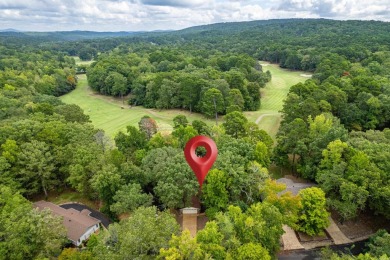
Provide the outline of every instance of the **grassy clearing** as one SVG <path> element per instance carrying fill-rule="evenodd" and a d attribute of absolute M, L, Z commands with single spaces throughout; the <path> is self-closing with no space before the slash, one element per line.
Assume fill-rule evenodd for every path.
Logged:
<path fill-rule="evenodd" d="M 102 129 L 110 136 L 113 137 L 120 131 L 125 131 L 128 125 L 138 126 L 138 123 L 143 116 L 147 115 L 155 119 L 160 131 L 171 131 L 173 128 L 173 119 L 176 115 L 181 114 L 186 116 L 190 122 L 196 119 L 204 121 L 210 125 L 214 125 L 216 121 L 207 119 L 203 115 L 195 113 L 190 114 L 188 111 L 183 110 L 164 110 L 160 111 L 155 109 L 148 109 L 141 107 L 130 107 L 126 105 L 122 105 L 122 101 L 117 98 L 96 94 L 88 87 L 86 75 L 79 75 L 77 88 L 73 91 L 61 97 L 62 101 L 69 104 L 78 104 L 90 118 L 95 127 Z"/>
<path fill-rule="evenodd" d="M 59 205 L 65 203 L 73 202 L 77 202 L 88 206 L 94 209 L 98 210 L 98 203 L 88 199 L 84 197 L 81 193 L 71 190 L 65 190 L 60 192 L 58 191 L 50 191 L 47 198 L 45 198 L 43 194 L 40 195 L 33 198 L 32 201 L 36 201 L 45 200 L 53 203 Z"/>
<path fill-rule="evenodd" d="M 72 56 L 71 55 L 72 59 L 73 57 L 76 63 L 76 65 L 89 65 L 93 62 L 94 62 L 93 60 L 87 61 L 83 61 L 77 56 Z"/>
<path fill-rule="evenodd" d="M 185 110 L 166 110 L 148 109 L 141 107 L 130 107 L 122 104 L 120 99 L 108 96 L 103 96 L 95 93 L 88 87 L 86 75 L 79 75 L 79 82 L 77 88 L 73 91 L 61 97 L 61 100 L 66 103 L 79 105 L 90 118 L 95 127 L 102 129 L 110 136 L 113 137 L 120 131 L 125 131 L 128 125 L 137 126 L 142 116 L 147 115 L 155 119 L 159 127 L 160 131 L 171 131 L 173 127 L 172 119 L 179 114 L 185 115 L 190 122 L 196 119 L 205 121 L 208 125 L 214 125 L 216 121 L 205 118 L 202 114 L 193 113 L 191 114 Z M 264 71 L 269 70 L 272 75 L 272 80 L 262 90 L 261 109 L 258 111 L 244 112 L 248 120 L 259 124 L 260 128 L 264 129 L 274 138 L 279 127 L 280 121 L 280 114 L 279 112 L 282 108 L 284 100 L 291 86 L 297 83 L 305 81 L 307 77 L 301 76 L 302 72 L 282 69 L 276 64 L 271 64 L 262 62 Z M 80 61 L 79 57 L 74 57 L 77 64 L 82 64 L 91 63 L 91 61 L 86 62 Z M 218 121 L 223 122 L 222 116 Z"/>
<path fill-rule="evenodd" d="M 260 62 L 263 64 L 263 70 L 265 71 L 269 70 L 272 76 L 272 80 L 268 83 L 264 89 L 262 89 L 262 98 L 261 100 L 262 104 L 261 108 L 259 112 L 263 111 L 269 111 L 271 110 L 277 112 L 281 110 L 283 106 L 283 102 L 286 97 L 291 86 L 297 84 L 297 83 L 306 81 L 309 78 L 302 76 L 302 71 L 293 71 L 280 68 L 277 64 L 272 64 L 264 62 Z"/>
<path fill-rule="evenodd" d="M 91 208 L 98 210 L 98 204 L 86 198 L 80 193 L 73 191 L 66 191 L 62 193 L 61 193 L 56 196 L 50 197 L 48 197 L 48 201 L 58 205 L 65 203 L 74 202 L 80 203 L 88 206 Z"/>
<path fill-rule="evenodd" d="M 273 114 L 269 115 L 265 115 L 258 124 L 260 129 L 262 129 L 269 133 L 274 140 L 279 127 L 281 119 L 280 114 L 271 115 Z"/>
<path fill-rule="evenodd" d="M 245 112 L 245 114 L 250 121 L 258 123 L 259 127 L 265 130 L 274 138 L 280 125 L 281 115 L 279 112 L 283 107 L 283 102 L 286 97 L 291 86 L 308 79 L 308 76 L 303 76 L 303 72 L 299 71 L 293 71 L 280 68 L 277 64 L 272 64 L 265 62 L 260 62 L 263 66 L 263 71 L 270 71 L 273 79 L 268 83 L 265 88 L 261 89 L 261 108 L 257 111 Z M 259 117 L 261 117 L 259 121 Z"/>

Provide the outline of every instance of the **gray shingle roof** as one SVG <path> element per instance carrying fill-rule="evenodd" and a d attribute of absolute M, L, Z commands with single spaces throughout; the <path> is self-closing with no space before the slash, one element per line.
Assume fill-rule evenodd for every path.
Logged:
<path fill-rule="evenodd" d="M 100 223 L 100 220 L 99 220 L 90 216 L 89 217 L 90 211 L 86 210 L 81 211 L 81 212 L 73 208 L 67 209 L 62 208 L 59 206 L 50 202 L 44 201 L 38 201 L 33 204 L 35 208 L 42 210 L 46 208 L 50 209 L 54 215 L 61 216 L 63 217 L 63 224 L 67 231 L 67 237 L 71 240 L 75 242 L 91 227 L 95 225 Z"/>

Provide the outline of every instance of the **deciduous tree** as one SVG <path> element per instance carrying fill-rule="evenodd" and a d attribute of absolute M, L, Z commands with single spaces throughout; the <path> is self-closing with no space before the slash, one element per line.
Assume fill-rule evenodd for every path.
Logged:
<path fill-rule="evenodd" d="M 99 259 L 106 259 L 110 256 L 110 259 L 145 258 L 155 258 L 159 253 L 161 248 L 168 248 L 170 239 L 171 239 L 173 234 L 178 234 L 179 226 L 173 216 L 167 212 L 159 212 L 156 207 L 147 207 L 149 208 L 140 207 L 131 215 L 129 219 L 122 220 L 119 224 L 115 223 L 110 225 L 108 231 L 104 231 L 99 234 L 99 243 L 93 250 L 94 255 Z"/>
<path fill-rule="evenodd" d="M 247 243 L 242 245 L 233 253 L 234 259 L 243 260 L 248 260 L 252 259 L 254 260 L 258 259 L 271 260 L 270 254 L 268 252 L 261 244 L 251 243 Z"/>
<path fill-rule="evenodd" d="M 241 93 L 238 89 L 231 89 L 228 94 L 227 101 L 227 107 L 233 106 L 237 106 L 240 110 L 241 112 L 244 108 L 244 104 L 245 102 L 243 97 Z"/>
<path fill-rule="evenodd" d="M 268 168 L 268 167 L 270 163 L 270 157 L 268 149 L 268 147 L 261 141 L 257 143 L 256 146 L 254 153 L 255 160 L 261 165 L 264 167 Z"/>
<path fill-rule="evenodd" d="M 166 161 L 159 165 L 157 170 L 154 174 L 156 175 L 157 183 L 154 189 L 155 194 L 163 204 L 165 206 L 172 209 L 175 208 L 182 208 L 190 205 L 192 197 L 197 194 L 199 185 L 192 171 L 185 160 L 183 154 L 178 154 L 172 158 L 168 158 Z"/>
<path fill-rule="evenodd" d="M 174 117 L 173 120 L 174 127 L 175 129 L 179 127 L 180 126 L 186 127 L 188 125 L 188 121 L 186 117 L 187 116 L 182 115 L 178 115 Z"/>
<path fill-rule="evenodd" d="M 132 184 L 128 184 L 120 188 L 115 194 L 113 198 L 114 203 L 110 206 L 110 210 L 118 215 L 126 212 L 130 212 L 141 206 L 151 206 L 153 198 L 152 194 L 147 194 L 142 191 L 140 184 L 136 183 Z"/>
<path fill-rule="evenodd" d="M 119 132 L 115 137 L 115 143 L 119 150 L 123 153 L 128 155 L 133 153 L 135 150 L 139 149 L 143 149 L 147 143 L 147 137 L 145 133 L 140 131 L 136 128 L 133 126 L 127 126 L 127 134 L 122 133 L 124 132 Z"/>
<path fill-rule="evenodd" d="M 199 244 L 196 240 L 196 238 L 192 238 L 190 233 L 188 230 L 184 230 L 179 237 L 174 234 L 169 242 L 169 248 L 166 249 L 161 247 L 158 259 L 169 259 L 173 260 L 186 259 L 200 260 L 207 259 L 212 259 L 204 253 Z"/>
<path fill-rule="evenodd" d="M 138 124 L 141 132 L 144 132 L 148 140 L 150 140 L 152 136 L 156 133 L 158 129 L 156 121 L 152 118 L 148 116 L 143 116 L 139 122 Z"/>
<path fill-rule="evenodd" d="M 1 257 L 5 259 L 39 259 L 55 257 L 61 252 L 61 248 L 66 241 L 66 232 L 63 226 L 61 218 L 51 214 L 50 210 L 46 210 L 40 211 L 32 207 L 31 203 L 24 198 L 17 192 L 8 187 L 0 185 L 0 235 L 1 233 L 0 249 Z"/>
<path fill-rule="evenodd" d="M 39 191 L 43 191 L 46 197 L 47 197 L 49 189 L 53 189 L 57 181 L 54 174 L 54 170 L 55 168 L 53 160 L 53 156 L 48 147 L 46 143 L 34 140 L 30 141 L 32 142 L 25 143 L 20 146 L 21 151 L 18 155 L 18 165 L 19 169 L 18 178 L 23 185 L 27 194 L 33 194 Z"/>
<path fill-rule="evenodd" d="M 302 210 L 300 214 L 298 222 L 299 230 L 304 232 L 312 236 L 323 233 L 324 228 L 328 227 L 329 223 L 329 214 L 326 210 L 325 205 L 326 204 L 325 193 L 321 189 L 316 187 L 303 189 L 299 192 L 299 196 L 301 196 Z"/>
<path fill-rule="evenodd" d="M 205 183 L 202 187 L 202 196 L 203 202 L 206 207 L 206 213 L 209 218 L 213 218 L 218 211 L 224 211 L 227 207 L 229 200 L 229 195 L 227 189 L 227 183 L 229 180 L 224 172 L 216 169 L 212 169 L 208 174 L 205 179 Z"/>
<path fill-rule="evenodd" d="M 216 122 L 217 125 L 218 123 L 218 113 L 222 113 L 225 111 L 225 107 L 224 100 L 222 94 L 219 90 L 214 88 L 209 88 L 203 95 L 201 99 L 202 112 L 207 116 L 210 117 L 215 116 Z"/>
<path fill-rule="evenodd" d="M 235 111 L 230 113 L 225 116 L 225 123 L 223 123 L 223 125 L 227 134 L 231 135 L 236 138 L 242 137 L 246 136 L 247 132 L 246 125 L 248 121 L 246 117 L 244 116 L 242 112 Z"/>

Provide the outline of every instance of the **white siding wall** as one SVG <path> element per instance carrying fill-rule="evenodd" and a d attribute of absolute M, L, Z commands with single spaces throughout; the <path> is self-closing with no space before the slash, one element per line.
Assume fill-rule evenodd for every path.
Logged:
<path fill-rule="evenodd" d="M 98 230 L 99 226 L 98 224 L 96 225 L 95 225 L 91 227 L 80 237 L 79 241 L 76 242 L 76 246 L 79 246 L 83 241 L 87 239 L 94 233 Z"/>

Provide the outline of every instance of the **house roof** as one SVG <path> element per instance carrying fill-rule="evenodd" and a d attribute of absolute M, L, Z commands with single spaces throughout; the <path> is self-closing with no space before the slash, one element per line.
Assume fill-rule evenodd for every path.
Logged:
<path fill-rule="evenodd" d="M 59 206 L 50 202 L 44 201 L 39 201 L 34 203 L 33 206 L 42 210 L 46 208 L 50 209 L 54 215 L 61 216 L 63 217 L 63 224 L 67 231 L 67 237 L 71 240 L 75 242 L 91 227 L 101 222 L 101 221 L 97 219 L 90 216 L 89 215 L 91 212 L 85 209 L 86 210 L 79 211 L 73 208 L 67 209 L 62 208 Z"/>

